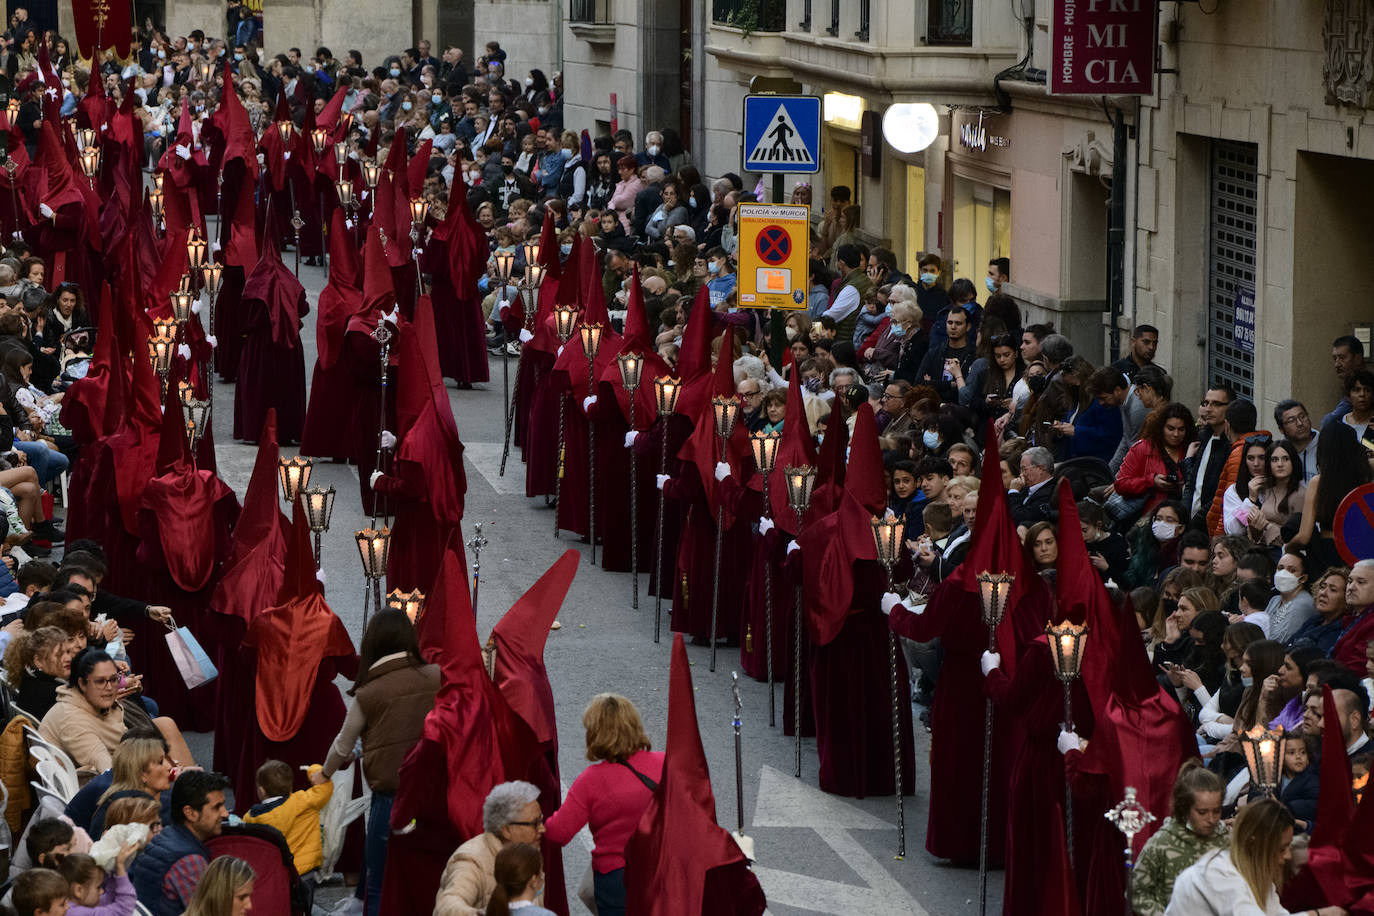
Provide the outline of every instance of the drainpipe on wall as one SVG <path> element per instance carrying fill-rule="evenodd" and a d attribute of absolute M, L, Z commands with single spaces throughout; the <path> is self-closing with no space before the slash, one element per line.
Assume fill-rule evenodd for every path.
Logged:
<path fill-rule="evenodd" d="M 1126 239 L 1127 147 L 1128 131 L 1124 110 L 1117 106 L 1111 119 L 1113 127 L 1113 151 L 1112 184 L 1110 199 L 1107 251 L 1107 295 L 1110 318 L 1108 337 L 1108 351 L 1114 360 L 1118 354 L 1120 331 L 1119 323 L 1124 311 L 1124 274 Z"/>

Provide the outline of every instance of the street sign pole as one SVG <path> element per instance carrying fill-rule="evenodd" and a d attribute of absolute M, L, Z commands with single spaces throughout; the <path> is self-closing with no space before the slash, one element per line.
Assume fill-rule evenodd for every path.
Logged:
<path fill-rule="evenodd" d="M 783 365 L 783 351 L 786 344 L 785 317 L 780 310 L 773 308 L 770 312 L 769 337 L 769 355 L 771 364 L 775 370 L 780 373 Z M 783 199 L 784 187 L 784 177 L 782 173 L 774 173 L 772 183 L 772 195 L 774 203 L 781 203 Z M 809 270 L 806 281 L 809 289 Z"/>

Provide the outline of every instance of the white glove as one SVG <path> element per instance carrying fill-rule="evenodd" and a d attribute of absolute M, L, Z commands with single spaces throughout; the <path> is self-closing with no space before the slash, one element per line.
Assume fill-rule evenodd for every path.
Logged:
<path fill-rule="evenodd" d="M 399 305 L 394 305 L 392 311 L 382 315 L 382 319 L 394 325 L 399 325 L 400 318 Z"/>
<path fill-rule="evenodd" d="M 980 665 L 983 674 L 986 678 L 993 669 L 1000 668 L 1001 660 L 1000 654 L 991 652 L 985 650 L 982 655 Z"/>
<path fill-rule="evenodd" d="M 201 312 L 201 304 L 199 298 L 192 302 L 191 310 L 192 314 L 199 316 Z"/>
<path fill-rule="evenodd" d="M 671 479 L 670 475 L 662 474 L 658 474 L 656 477 L 656 486 L 658 490 L 663 490 L 666 483 Z"/>
<path fill-rule="evenodd" d="M 747 836 L 737 832 L 731 832 L 730 835 L 750 862 L 755 861 L 755 846 L 753 838 Z"/>
<path fill-rule="evenodd" d="M 881 610 L 884 615 L 890 615 L 894 607 L 902 602 L 897 593 L 885 592 L 881 599 Z"/>
<path fill-rule="evenodd" d="M 206 335 L 206 341 L 212 349 L 217 348 L 217 337 L 213 335 Z"/>
<path fill-rule="evenodd" d="M 395 447 L 397 440 L 394 434 L 387 430 L 383 430 L 380 435 L 380 444 L 383 449 L 391 449 Z"/>
<path fill-rule="evenodd" d="M 624 439 L 624 447 L 628 448 L 632 448 L 639 434 L 636 430 L 631 430 L 626 433 Z"/>
<path fill-rule="evenodd" d="M 321 583 L 321 585 L 325 584 L 325 572 L 321 569 L 316 571 L 316 576 L 317 580 Z"/>
<path fill-rule="evenodd" d="M 183 343 L 178 346 L 178 354 L 184 361 L 190 361 L 192 355 L 190 346 Z"/>
<path fill-rule="evenodd" d="M 51 218 L 54 214 L 54 210 L 45 203 L 40 203 L 39 208 L 39 213 L 45 218 Z"/>
<path fill-rule="evenodd" d="M 556 351 L 556 357 L 560 357 L 565 348 L 565 345 L 560 345 Z"/>
<path fill-rule="evenodd" d="M 175 147 L 175 154 L 180 158 L 184 160 L 189 160 L 191 157 L 191 151 L 186 145 L 179 145 Z"/>
<path fill-rule="evenodd" d="M 588 413 L 591 406 L 597 402 L 597 398 L 594 394 L 584 399 L 582 403 L 582 408 L 584 413 Z"/>
<path fill-rule="evenodd" d="M 504 316 L 509 307 L 509 301 L 502 299 L 497 309 L 498 314 Z"/>
<path fill-rule="evenodd" d="M 771 518 L 764 517 L 760 519 L 758 527 L 760 535 L 763 535 L 774 529 L 775 525 Z"/>
<path fill-rule="evenodd" d="M 1061 727 L 1057 743 L 1057 747 L 1061 755 L 1066 754 L 1071 750 L 1079 749 L 1080 746 L 1079 739 L 1075 732 L 1066 730 Z"/>
<path fill-rule="evenodd" d="M 795 551 L 799 551 L 800 549 L 799 545 L 796 540 L 789 541 L 786 551 L 786 555 L 789 555 Z"/>
<path fill-rule="evenodd" d="M 534 334 L 527 329 L 522 328 L 519 333 L 519 339 L 521 343 L 528 343 L 533 340 Z"/>
<path fill-rule="evenodd" d="M 722 481 L 728 477 L 731 472 L 730 465 L 726 462 L 717 462 L 714 471 L 714 476 L 717 481 Z"/>
<path fill-rule="evenodd" d="M 369 477 L 369 487 L 374 490 L 378 481 L 383 475 L 382 471 L 378 470 L 374 470 Z"/>
<path fill-rule="evenodd" d="M 291 156 L 291 152 L 292 151 L 288 150 L 284 152 L 284 160 L 289 160 Z"/>

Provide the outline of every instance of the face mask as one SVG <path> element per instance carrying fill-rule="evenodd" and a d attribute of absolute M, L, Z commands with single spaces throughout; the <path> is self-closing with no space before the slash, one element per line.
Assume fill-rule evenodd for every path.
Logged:
<path fill-rule="evenodd" d="M 808 391 L 812 393 L 818 393 L 821 389 L 821 380 L 818 378 L 807 379 L 803 384 L 803 387 Z"/>
<path fill-rule="evenodd" d="M 1281 569 L 1274 574 L 1273 581 L 1275 588 L 1281 593 L 1285 594 L 1293 591 L 1299 587 L 1300 582 L 1299 577 L 1287 570 Z"/>
<path fill-rule="evenodd" d="M 572 246 L 569 242 L 565 244 L 560 244 L 560 251 L 563 256 L 567 256 L 571 254 Z"/>
<path fill-rule="evenodd" d="M 479 169 L 470 170 L 469 175 L 470 179 L 475 182 L 480 179 L 481 173 Z"/>
<path fill-rule="evenodd" d="M 688 202 L 690 207 L 694 209 L 697 207 L 697 199 L 693 196 L 690 197 Z"/>
<path fill-rule="evenodd" d="M 1242 686 L 1248 688 L 1253 686 L 1254 680 L 1252 676 L 1242 676 L 1241 679 Z"/>
<path fill-rule="evenodd" d="M 564 148 L 559 151 L 560 156 L 564 161 L 570 160 L 573 156 L 573 151 L 568 149 Z"/>
<path fill-rule="evenodd" d="M 1156 540 L 1161 542 L 1170 540 L 1175 537 L 1179 526 L 1174 523 L 1157 519 L 1151 523 L 1151 531 Z"/>
<path fill-rule="evenodd" d="M 539 106 L 537 110 L 540 116 L 546 115 L 549 110 L 547 106 Z"/>
<path fill-rule="evenodd" d="M 526 77 L 524 81 L 524 85 L 528 88 L 532 87 L 533 81 L 531 77 Z"/>
<path fill-rule="evenodd" d="M 514 164 L 507 164 L 503 163 L 502 168 L 504 173 L 508 175 L 513 173 L 514 169 Z"/>
<path fill-rule="evenodd" d="M 401 72 L 399 68 L 395 67 L 389 68 L 389 75 L 392 77 L 399 77 Z"/>
<path fill-rule="evenodd" d="M 412 102 L 408 101 L 403 101 L 400 108 L 404 111 L 410 111 L 413 106 Z"/>
<path fill-rule="evenodd" d="M 1179 601 L 1177 599 L 1167 598 L 1163 598 L 1161 601 L 1161 605 L 1168 614 L 1171 614 L 1177 610 Z"/>
<path fill-rule="evenodd" d="M 442 103 L 443 98 L 441 94 L 433 94 L 431 97 L 432 103 L 437 106 Z"/>
<path fill-rule="evenodd" d="M 656 144 L 654 145 L 649 145 L 647 148 L 647 154 L 651 157 L 659 155 L 660 147 Z"/>
<path fill-rule="evenodd" d="M 922 437 L 923 445 L 928 449 L 933 450 L 939 446 L 940 441 L 938 432 L 928 430 L 923 432 Z"/>
<path fill-rule="evenodd" d="M 883 313 L 886 316 L 890 317 L 892 313 L 892 307 L 891 303 L 884 306 Z"/>
<path fill-rule="evenodd" d="M 895 323 L 890 323 L 889 328 L 893 337 L 901 338 L 904 337 L 905 329 L 903 325 Z"/>
<path fill-rule="evenodd" d="M 788 326 L 786 329 L 786 337 L 788 341 L 794 341 L 799 335 L 799 330 L 794 326 Z"/>
<path fill-rule="evenodd" d="M 976 304 L 973 300 L 968 302 L 962 304 L 963 310 L 968 314 L 972 314 Z"/>
<path fill-rule="evenodd" d="M 166 51 L 163 49 L 158 49 L 157 55 L 159 59 L 166 59 L 167 55 Z"/>
<path fill-rule="evenodd" d="M 996 284 L 991 277 L 985 277 L 985 287 L 989 293 L 995 293 L 997 290 Z"/>
<path fill-rule="evenodd" d="M 928 287 L 932 286 L 936 282 L 937 274 L 927 272 L 919 274 L 919 279 L 922 284 Z"/>
<path fill-rule="evenodd" d="M 422 79 L 422 84 L 424 87 L 428 87 L 432 86 L 433 81 L 431 77 L 425 76 Z"/>
<path fill-rule="evenodd" d="M 717 261 L 711 261 L 708 265 L 708 271 L 712 274 L 718 274 L 720 270 L 720 263 Z"/>
<path fill-rule="evenodd" d="M 1046 388 L 1048 384 L 1048 380 L 1046 376 L 1038 375 L 1036 376 L 1029 376 L 1025 378 L 1027 386 L 1031 393 L 1036 394 L 1042 393 Z"/>
<path fill-rule="evenodd" d="M 234 56 L 235 61 L 242 61 L 244 58 L 244 54 L 236 52 Z"/>
<path fill-rule="evenodd" d="M 193 52 L 196 48 L 196 43 L 193 41 L 189 41 L 186 46 L 188 52 Z"/>

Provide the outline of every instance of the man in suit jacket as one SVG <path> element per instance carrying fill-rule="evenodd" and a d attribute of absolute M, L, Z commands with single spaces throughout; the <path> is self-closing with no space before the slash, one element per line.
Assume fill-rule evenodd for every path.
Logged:
<path fill-rule="evenodd" d="M 1038 446 L 1026 450 L 1021 456 L 1020 477 L 1013 479 L 1008 495 L 1008 503 L 1012 517 L 1022 538 L 1029 527 L 1040 521 L 1054 521 L 1056 512 L 1054 488 L 1051 484 L 1054 473 L 1054 459 L 1052 453 L 1046 448 Z"/>

